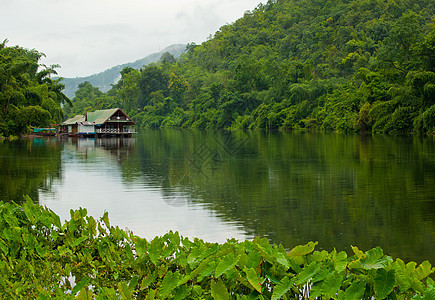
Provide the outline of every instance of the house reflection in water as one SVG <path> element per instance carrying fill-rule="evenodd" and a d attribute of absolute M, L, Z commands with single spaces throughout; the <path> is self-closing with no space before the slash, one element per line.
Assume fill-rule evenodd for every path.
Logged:
<path fill-rule="evenodd" d="M 77 155 L 77 157 L 87 159 L 91 157 L 107 157 L 109 153 L 111 157 L 116 157 L 117 161 L 121 162 L 126 160 L 131 154 L 134 150 L 136 141 L 136 139 L 132 138 L 111 137 L 109 138 L 78 138 L 68 138 L 64 145 L 68 148 L 76 150 L 74 151 Z"/>

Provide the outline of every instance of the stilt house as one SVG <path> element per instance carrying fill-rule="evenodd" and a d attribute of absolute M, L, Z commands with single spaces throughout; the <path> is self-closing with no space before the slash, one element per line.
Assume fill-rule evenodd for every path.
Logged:
<path fill-rule="evenodd" d="M 73 118 L 67 120 L 61 124 L 61 133 L 66 131 L 69 135 L 90 136 L 95 136 L 99 137 L 108 136 L 131 136 L 135 131 L 133 126 L 137 124 L 119 108 L 113 108 L 115 109 L 97 110 L 93 112 L 88 112 L 85 117 L 81 115 L 78 115 Z"/>

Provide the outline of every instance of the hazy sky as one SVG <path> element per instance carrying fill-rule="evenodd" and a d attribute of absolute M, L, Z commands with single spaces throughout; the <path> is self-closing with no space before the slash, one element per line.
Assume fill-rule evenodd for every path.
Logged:
<path fill-rule="evenodd" d="M 96 0 L 14 0 L 2 1 L 0 5 L 0 42 L 7 38 L 9 41 L 8 46 L 18 45 L 25 48 L 35 49 L 46 54 L 46 58 L 40 61 L 46 65 L 60 64 L 61 68 L 57 70 L 60 76 L 67 77 L 85 76 L 100 72 L 115 65 L 133 61 L 159 51 L 172 44 L 193 42 L 200 44 L 213 34 L 223 25 L 233 22 L 243 16 L 244 12 L 255 8 L 262 0 Z"/>

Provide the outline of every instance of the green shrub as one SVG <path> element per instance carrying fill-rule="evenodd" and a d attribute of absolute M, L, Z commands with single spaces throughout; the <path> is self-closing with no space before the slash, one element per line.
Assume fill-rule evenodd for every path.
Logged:
<path fill-rule="evenodd" d="M 412 131 L 412 127 L 413 119 L 416 114 L 414 108 L 410 107 L 400 107 L 395 110 L 387 124 L 385 123 L 384 132 L 390 134 L 403 134 L 408 133 Z"/>

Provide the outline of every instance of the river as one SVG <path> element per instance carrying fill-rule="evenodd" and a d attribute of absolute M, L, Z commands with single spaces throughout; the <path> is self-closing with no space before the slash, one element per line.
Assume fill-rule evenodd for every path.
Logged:
<path fill-rule="evenodd" d="M 287 249 L 311 241 L 318 241 L 317 250 L 334 248 L 351 253 L 351 244 L 365 251 L 379 245 L 389 256 L 419 263 L 425 260 L 435 263 L 435 165 L 435 139 L 431 137 L 399 137 L 277 132 L 232 132 L 184 130 L 146 130 L 129 139 L 74 139 L 42 138 L 0 143 L 0 201 L 23 201 L 23 195 L 28 195 L 35 201 L 52 209 L 64 219 L 70 219 L 69 210 L 81 207 L 87 208 L 89 214 L 99 218 L 107 210 L 111 223 L 148 239 L 173 229 L 190 238 L 198 237 L 211 242 L 223 242 L 228 238 L 243 240 L 259 236 L 267 237 L 272 243 L 282 243 Z"/>

